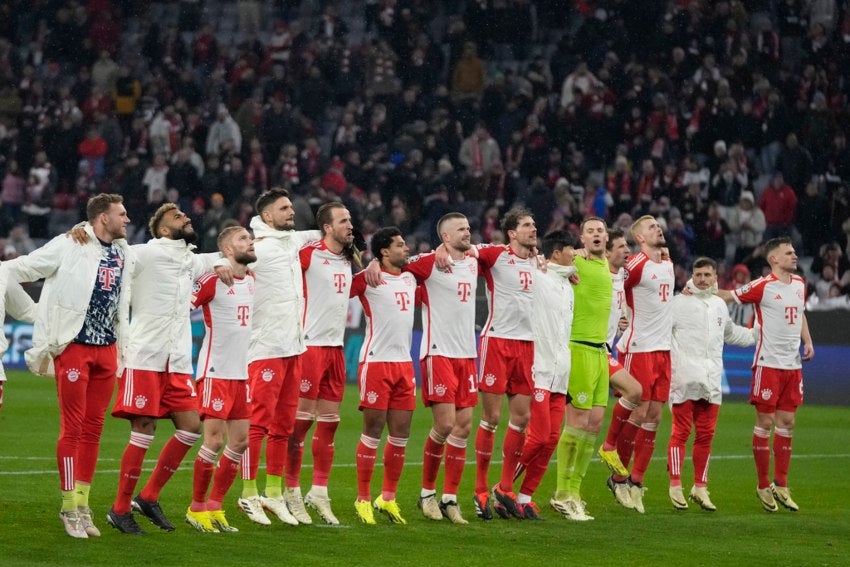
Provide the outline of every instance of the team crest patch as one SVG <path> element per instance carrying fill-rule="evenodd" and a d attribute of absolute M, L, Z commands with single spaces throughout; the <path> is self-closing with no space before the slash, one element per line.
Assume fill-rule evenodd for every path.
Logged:
<path fill-rule="evenodd" d="M 75 368 L 72 368 L 67 370 L 66 375 L 68 381 L 72 383 L 76 382 L 79 378 L 80 374 L 79 370 Z"/>
<path fill-rule="evenodd" d="M 373 404 L 377 401 L 378 397 L 379 397 L 377 393 L 373 391 L 369 391 L 366 395 L 366 400 L 367 400 L 369 404 Z"/>
<path fill-rule="evenodd" d="M 496 378 L 494 374 L 490 373 L 489 373 L 484 376 L 484 381 L 487 386 L 492 386 L 495 384 Z"/>
<path fill-rule="evenodd" d="M 211 406 L 214 411 L 219 412 L 223 409 L 224 405 L 224 401 L 219 398 L 215 398 L 212 402 Z"/>
<path fill-rule="evenodd" d="M 440 397 L 443 397 L 446 393 L 447 389 L 445 385 L 443 384 L 437 384 L 434 388 L 435 394 Z"/>
<path fill-rule="evenodd" d="M 300 390 L 302 393 L 306 393 L 310 391 L 311 385 L 310 381 L 306 380 L 302 380 L 300 384 Z"/>
<path fill-rule="evenodd" d="M 768 389 L 765 389 L 761 391 L 761 398 L 766 401 L 771 399 L 771 398 L 773 394 L 772 390 Z"/>
<path fill-rule="evenodd" d="M 274 371 L 270 369 L 263 369 L 261 375 L 261 379 L 266 382 L 269 382 L 273 379 L 274 375 Z"/>
<path fill-rule="evenodd" d="M 545 394 L 544 390 L 536 389 L 534 393 L 534 399 L 537 403 L 541 403 L 544 402 L 545 398 Z"/>
<path fill-rule="evenodd" d="M 201 288 L 201 284 L 197 281 L 196 280 L 193 284 L 193 294 L 197 294 L 200 292 Z"/>
<path fill-rule="evenodd" d="M 610 367 L 614 367 L 617 366 L 618 362 L 614 357 L 610 356 L 608 358 L 609 365 Z"/>
<path fill-rule="evenodd" d="M 580 404 L 583 404 L 587 402 L 588 398 L 588 394 L 585 392 L 581 392 L 577 394 L 576 399 Z"/>
<path fill-rule="evenodd" d="M 136 396 L 134 400 L 134 404 L 137 409 L 141 409 L 145 407 L 147 404 L 147 398 L 142 395 L 138 395 L 140 396 Z"/>

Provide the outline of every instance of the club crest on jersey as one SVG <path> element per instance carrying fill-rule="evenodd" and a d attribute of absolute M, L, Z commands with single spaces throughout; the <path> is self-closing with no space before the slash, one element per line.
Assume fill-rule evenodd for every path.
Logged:
<path fill-rule="evenodd" d="M 211 406 L 214 411 L 219 412 L 224 408 L 224 402 L 221 398 L 217 398 L 212 401 Z"/>
<path fill-rule="evenodd" d="M 618 365 L 618 361 L 612 356 L 609 355 L 608 358 L 609 366 L 611 367 L 615 367 Z"/>
<path fill-rule="evenodd" d="M 722 317 L 717 317 L 717 326 L 720 327 L 722 326 Z"/>
<path fill-rule="evenodd" d="M 773 391 L 769 389 L 765 389 L 761 391 L 761 398 L 766 401 L 771 399 L 773 395 Z"/>
<path fill-rule="evenodd" d="M 201 289 L 201 285 L 200 282 L 196 281 L 193 284 L 193 294 L 197 294 L 199 293 Z"/>
<path fill-rule="evenodd" d="M 372 391 L 368 391 L 366 395 L 366 400 L 367 400 L 369 404 L 373 404 L 377 401 L 379 396 L 377 392 Z"/>
<path fill-rule="evenodd" d="M 535 389 L 534 396 L 534 400 L 538 403 L 543 403 L 545 399 L 545 393 L 544 391 L 539 389 Z"/>
<path fill-rule="evenodd" d="M 67 370 L 66 375 L 67 380 L 72 383 L 76 382 L 80 376 L 80 371 L 76 368 L 71 368 Z"/>
<path fill-rule="evenodd" d="M 139 395 L 134 398 L 134 404 L 137 409 L 143 409 L 147 404 L 147 399 L 144 395 Z"/>
<path fill-rule="evenodd" d="M 407 286 L 414 287 L 416 286 L 413 276 L 407 273 L 403 273 L 402 278 L 403 281 Z"/>
<path fill-rule="evenodd" d="M 484 381 L 487 386 L 492 386 L 496 383 L 496 378 L 494 374 L 490 373 L 489 373 L 484 376 Z"/>
<path fill-rule="evenodd" d="M 739 289 L 739 295 L 748 293 L 750 291 L 751 287 L 751 285 L 749 284 L 745 284 L 744 286 Z"/>
<path fill-rule="evenodd" d="M 300 386 L 300 391 L 303 393 L 308 393 L 311 388 L 311 383 L 310 381 L 305 379 L 301 381 Z"/>
<path fill-rule="evenodd" d="M 261 373 L 261 379 L 266 382 L 270 382 L 274 377 L 274 371 L 270 369 L 263 369 Z"/>
<path fill-rule="evenodd" d="M 443 384 L 437 384 L 434 388 L 435 394 L 440 397 L 443 397 L 446 393 L 447 389 L 445 385 Z"/>

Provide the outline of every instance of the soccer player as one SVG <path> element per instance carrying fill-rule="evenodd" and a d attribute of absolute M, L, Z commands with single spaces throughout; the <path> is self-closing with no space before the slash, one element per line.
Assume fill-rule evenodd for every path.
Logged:
<path fill-rule="evenodd" d="M 10 280 L 8 270 L 0 266 L 0 314 L 8 314 L 15 319 L 27 323 L 34 323 L 35 305 L 32 299 L 23 289 L 17 281 Z M 2 409 L 4 392 L 3 388 L 6 381 L 6 376 L 2 363 L 0 363 L 0 409 Z M 0 356 L 4 355 L 8 348 L 8 341 L 4 333 L 0 338 Z"/>
<path fill-rule="evenodd" d="M 178 468 L 191 447 L 200 437 L 200 422 L 192 371 L 192 335 L 189 315 L 193 281 L 210 270 L 220 258 L 219 253 L 197 254 L 193 252 L 197 238 L 188 216 L 172 203 L 165 203 L 158 208 L 147 225 L 153 238 L 146 243 L 132 248 L 138 259 L 136 268 L 132 274 L 131 315 L 126 344 L 123 350 L 125 368 L 118 381 L 118 392 L 111 415 L 130 420 L 131 431 L 129 442 L 122 456 L 117 494 L 106 520 L 122 533 L 140 535 L 144 533 L 135 521 L 131 510 L 141 513 L 162 530 L 173 531 L 174 526 L 163 513 L 158 501 L 160 491 Z M 153 472 L 139 494 L 133 498 L 147 451 L 153 441 L 158 419 L 169 417 L 175 426 L 175 433 L 162 449 Z"/>
<path fill-rule="evenodd" d="M 192 501 L 185 516 L 188 523 L 202 532 L 237 532 L 237 528 L 230 526 L 223 510 L 222 503 L 238 472 L 243 452 L 247 448 L 250 419 L 250 393 L 247 382 L 247 353 L 251 330 L 253 301 L 255 286 L 253 277 L 248 270 L 248 264 L 256 261 L 252 235 L 242 227 L 233 226 L 224 229 L 218 236 L 218 248 L 231 265 L 234 280 L 232 286 L 226 286 L 213 271 L 204 275 L 196 281 L 192 298 L 192 309 L 202 307 L 205 333 L 198 359 L 196 378 L 200 399 L 199 405 L 200 417 L 203 421 L 203 442 L 194 462 Z M 224 449 L 216 467 L 216 459 L 223 445 Z M 212 480 L 212 491 L 207 495 Z"/>
<path fill-rule="evenodd" d="M 693 428 L 696 432 L 693 446 L 694 484 L 689 494 L 690 499 L 705 510 L 715 511 L 716 507 L 710 499 L 707 487 L 709 458 L 722 396 L 722 354 L 724 341 L 741 346 L 748 346 L 755 343 L 754 331 L 734 324 L 724 301 L 715 295 L 717 288 L 716 261 L 701 256 L 693 262 L 692 278 L 686 286 L 690 293 L 677 295 L 672 301 L 673 323 L 671 358 L 672 370 L 670 397 L 673 425 L 667 451 L 670 482 L 669 495 L 674 507 L 680 509 L 688 509 L 682 488 L 681 473 L 686 451 L 686 444 Z"/>
<path fill-rule="evenodd" d="M 525 439 L 525 431 L 530 415 L 531 395 L 533 391 L 531 372 L 534 353 L 533 333 L 531 324 L 533 281 L 538 266 L 534 250 L 537 244 L 537 229 L 530 211 L 523 208 L 513 208 L 507 212 L 502 220 L 502 230 L 509 240 L 509 245 L 483 248 L 479 250 L 479 268 L 485 279 L 489 312 L 479 343 L 480 366 L 478 380 L 482 412 L 475 443 L 476 461 L 476 479 L 473 500 L 477 517 L 487 520 L 492 519 L 490 493 L 501 505 L 494 508 L 501 517 L 522 517 L 513 489 L 514 474 L 522 452 Z M 503 445 L 503 466 L 500 480 L 490 490 L 488 475 L 494 444 L 495 432 L 499 423 L 504 394 L 508 396 L 509 422 Z"/>
<path fill-rule="evenodd" d="M 248 355 L 249 365 L 249 384 L 253 398 L 248 450 L 243 454 L 242 473 L 243 486 L 238 504 L 251 520 L 262 525 L 271 524 L 263 509 L 271 510 L 283 523 L 296 526 L 299 522 L 291 513 L 282 494 L 283 476 L 287 455 L 289 437 L 294 427 L 298 401 L 299 378 L 301 374 L 300 356 L 305 350 L 302 320 L 304 307 L 303 277 L 298 258 L 299 251 L 306 243 L 321 238 L 320 231 L 294 231 L 295 214 L 288 192 L 282 189 L 273 189 L 260 195 L 255 206 L 257 214 L 250 222 L 255 238 L 255 250 L 258 260 L 252 268 L 256 282 L 254 317 Z M 266 437 L 266 481 L 264 493 L 260 495 L 256 482 L 262 445 Z"/>
<path fill-rule="evenodd" d="M 363 429 L 356 451 L 358 494 L 354 507 L 360 521 L 367 524 L 375 524 L 373 508 L 386 515 L 391 523 L 406 524 L 396 500 L 396 492 L 404 464 L 406 446 L 409 436 L 412 413 L 415 408 L 415 376 L 410 354 L 416 289 L 416 282 L 413 275 L 402 271 L 409 258 L 409 250 L 398 228 L 386 227 L 377 231 L 372 237 L 370 248 L 374 257 L 380 259 L 383 282 L 376 287 L 368 286 L 363 271 L 353 278 L 350 296 L 359 298 L 367 318 L 367 329 L 360 355 L 358 378 L 360 393 L 359 407 L 363 415 Z M 384 451 L 384 475 L 381 493 L 372 504 L 370 486 L 381 436 L 385 425 L 389 431 Z"/>
<path fill-rule="evenodd" d="M 284 498 L 292 514 L 301 523 L 312 523 L 304 504 L 316 511 L 327 524 L 338 526 L 339 522 L 332 510 L 328 493 L 328 481 L 334 457 L 334 438 L 340 420 L 339 411 L 345 387 L 346 375 L 343 342 L 352 276 L 352 263 L 360 267 L 359 253 L 353 245 L 354 236 L 350 212 L 342 203 L 332 202 L 321 206 L 317 213 L 317 224 L 322 232 L 322 240 L 309 244 L 300 250 L 299 257 L 304 280 L 305 307 L 303 317 L 306 352 L 301 355 L 301 370 L 298 404 L 293 432 L 289 439 Z M 304 499 L 301 495 L 300 477 L 305 437 L 315 421 L 316 429 L 312 440 L 313 468 L 312 486 Z"/>
<path fill-rule="evenodd" d="M 550 503 L 554 510 L 575 521 L 586 521 L 594 519 L 586 511 L 581 495 L 581 485 L 593 454 L 595 441 L 600 429 L 608 398 L 608 353 L 605 341 L 612 302 L 613 286 L 606 256 L 607 226 L 600 217 L 588 217 L 582 222 L 580 236 L 587 257 L 578 256 L 575 261 L 580 283 L 574 288 L 575 298 L 573 321 L 570 338 L 571 371 L 568 390 L 569 398 L 566 408 L 566 423 L 557 445 L 557 489 Z"/>
<path fill-rule="evenodd" d="M 136 256 L 126 243 L 126 227 L 130 221 L 120 195 L 99 193 L 87 202 L 87 222 L 83 229 L 89 241 L 81 246 L 64 235 L 58 236 L 34 252 L 4 263 L 3 268 L 13 281 L 32 281 L 45 278 L 41 299 L 36 309 L 32 348 L 26 352 L 27 365 L 35 374 L 56 376 L 60 415 L 60 433 L 57 445 L 57 458 L 62 498 L 60 517 L 69 536 L 77 538 L 99 537 L 100 532 L 92 521 L 88 498 L 96 466 L 105 413 L 112 396 L 118 367 L 118 341 L 124 341 L 129 309 L 128 274 L 133 272 Z"/>
<path fill-rule="evenodd" d="M 771 268 L 770 274 L 733 291 L 719 290 L 717 294 L 728 303 L 753 303 L 756 307 L 757 322 L 761 329 L 761 335 L 755 352 L 750 403 L 756 407 L 757 416 L 753 437 L 753 451 L 758 479 L 757 495 L 764 509 L 770 512 L 778 510 L 777 502 L 791 511 L 796 511 L 800 508 L 791 497 L 787 481 L 790 464 L 792 439 L 796 411 L 803 401 L 801 362 L 811 360 L 815 353 L 804 310 L 805 300 L 805 283 L 797 274 L 797 256 L 790 239 L 781 236 L 765 243 L 765 254 Z M 770 482 L 770 443 L 771 429 L 773 434 L 774 479 Z M 801 340 L 803 348 L 801 358 L 800 349 Z"/>
<path fill-rule="evenodd" d="M 432 410 L 432 427 L 426 440 L 424 449 L 422 487 L 418 505 L 427 518 L 438 521 L 444 516 L 455 524 L 467 524 L 459 509 L 457 495 L 465 464 L 467 442 L 471 427 L 473 409 L 477 404 L 475 325 L 475 303 L 478 274 L 477 260 L 470 254 L 470 226 L 466 217 L 459 213 L 448 213 L 437 222 L 437 231 L 452 261 L 449 267 L 441 270 L 436 265 L 434 253 L 413 257 L 404 270 L 414 275 L 420 284 L 422 307 L 423 341 L 420 350 L 420 363 L 423 380 L 423 403 Z M 445 471 L 443 494 L 438 502 L 436 498 L 436 478 L 445 453 Z"/>
<path fill-rule="evenodd" d="M 634 451 L 634 461 L 630 477 L 615 474 L 609 478 L 608 486 L 616 496 L 623 489 L 617 484 L 628 483 L 631 506 L 640 513 L 644 513 L 642 481 L 654 451 L 656 435 L 663 405 L 668 400 L 671 374 L 670 351 L 672 328 L 672 310 L 670 309 L 675 281 L 673 263 L 662 258 L 665 239 L 661 227 L 653 216 L 646 215 L 637 219 L 630 229 L 641 250 L 628 260 L 624 284 L 629 324 L 617 346 L 626 370 L 640 382 L 642 387 L 641 402 L 629 418 L 638 427 L 623 429 L 618 440 L 618 451 L 622 464 L 627 468 Z"/>
<path fill-rule="evenodd" d="M 533 520 L 541 519 L 539 507 L 532 498 L 545 473 L 551 458 L 558 444 L 565 412 L 571 363 L 569 344 L 573 319 L 574 294 L 570 278 L 577 271 L 574 265 L 576 239 L 571 233 L 564 231 L 554 231 L 543 237 L 541 252 L 548 262 L 546 273 L 537 273 L 533 298 L 534 363 L 532 371 L 534 383 L 534 393 L 531 403 L 531 416 L 528 424 L 527 435 L 515 476 L 524 475 L 517 500 L 524 519 Z"/>

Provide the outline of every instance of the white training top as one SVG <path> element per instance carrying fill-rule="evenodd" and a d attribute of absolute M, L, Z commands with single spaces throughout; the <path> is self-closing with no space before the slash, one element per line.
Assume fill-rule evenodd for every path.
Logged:
<path fill-rule="evenodd" d="M 568 386 L 571 367 L 571 356 L 569 345 L 573 322 L 574 292 L 568 278 L 577 270 L 573 267 L 563 267 L 550 263 L 546 273 L 538 272 L 533 299 L 534 316 L 532 322 L 534 336 L 534 359 L 532 373 L 535 388 L 562 394 L 568 393 Z"/>

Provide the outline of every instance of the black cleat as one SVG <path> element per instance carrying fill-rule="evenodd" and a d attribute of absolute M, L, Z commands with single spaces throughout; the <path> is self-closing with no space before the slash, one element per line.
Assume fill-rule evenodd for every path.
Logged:
<path fill-rule="evenodd" d="M 132 512 L 128 512 L 122 515 L 118 515 L 111 507 L 106 517 L 108 523 L 117 530 L 123 533 L 133 535 L 145 535 L 145 533 L 140 527 L 133 516 Z"/>
<path fill-rule="evenodd" d="M 145 516 L 156 526 L 165 531 L 174 531 L 175 527 L 165 516 L 158 501 L 147 501 L 138 495 L 132 500 L 131 504 L 133 511 L 141 514 Z"/>
<path fill-rule="evenodd" d="M 482 492 L 482 493 L 473 495 L 473 502 L 476 515 L 481 519 L 487 521 L 492 520 L 493 518 L 492 510 L 490 504 L 490 496 L 488 492 Z"/>

